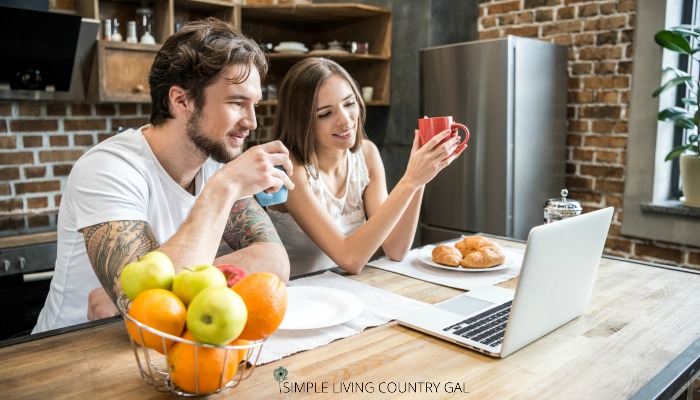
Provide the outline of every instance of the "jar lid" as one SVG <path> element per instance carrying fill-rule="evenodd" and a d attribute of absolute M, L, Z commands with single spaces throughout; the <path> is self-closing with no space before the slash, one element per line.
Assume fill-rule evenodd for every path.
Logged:
<path fill-rule="evenodd" d="M 561 194 L 562 198 L 552 198 L 547 200 L 544 206 L 544 208 L 551 211 L 572 212 L 580 212 L 582 208 L 579 202 L 574 200 L 567 199 L 568 191 L 567 189 L 562 189 Z"/>

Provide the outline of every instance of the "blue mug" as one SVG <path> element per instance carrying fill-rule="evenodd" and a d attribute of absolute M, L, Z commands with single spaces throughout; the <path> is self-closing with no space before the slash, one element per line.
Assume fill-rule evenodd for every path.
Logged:
<path fill-rule="evenodd" d="M 263 191 L 255 195 L 255 197 L 261 206 L 265 207 L 286 202 L 288 194 L 288 190 L 286 186 L 282 186 L 279 190 L 273 193 L 267 193 Z M 283 171 L 285 171 L 281 165 L 277 165 L 274 167 Z"/>

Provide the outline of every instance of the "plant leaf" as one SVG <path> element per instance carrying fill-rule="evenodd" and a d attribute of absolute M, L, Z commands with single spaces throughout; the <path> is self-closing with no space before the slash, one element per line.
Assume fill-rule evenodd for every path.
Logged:
<path fill-rule="evenodd" d="M 658 120 L 667 121 L 674 121 L 679 118 L 684 118 L 691 119 L 691 116 L 685 108 L 675 107 L 670 107 L 659 112 L 657 118 Z"/>
<path fill-rule="evenodd" d="M 668 72 L 672 72 L 677 76 L 691 76 L 688 72 L 681 70 L 680 69 L 668 66 L 663 69 L 663 72 L 668 73 Z"/>
<path fill-rule="evenodd" d="M 688 118 L 678 118 L 674 120 L 674 124 L 681 127 L 685 129 L 693 129 L 697 126 L 694 123 L 694 121 Z"/>
<path fill-rule="evenodd" d="M 659 94 L 668 89 L 676 86 L 680 84 L 692 81 L 692 76 L 682 76 L 671 79 L 658 88 L 653 92 L 652 97 L 658 97 Z"/>
<path fill-rule="evenodd" d="M 672 31 L 666 30 L 662 30 L 657 32 L 654 37 L 657 44 L 669 50 L 679 53 L 688 55 L 692 54 L 692 50 L 690 45 L 688 41 L 680 34 Z"/>
<path fill-rule="evenodd" d="M 680 100 L 684 103 L 684 104 L 696 106 L 698 105 L 697 99 L 695 98 L 689 98 L 687 97 Z"/>
<path fill-rule="evenodd" d="M 665 159 L 665 161 L 669 161 L 678 157 L 683 154 L 686 150 L 688 150 L 690 146 L 680 146 L 675 148 L 669 152 Z"/>
<path fill-rule="evenodd" d="M 669 29 L 671 31 L 679 34 L 685 37 L 691 36 L 696 37 L 700 37 L 700 27 L 698 26 L 687 24 L 683 24 Z"/>

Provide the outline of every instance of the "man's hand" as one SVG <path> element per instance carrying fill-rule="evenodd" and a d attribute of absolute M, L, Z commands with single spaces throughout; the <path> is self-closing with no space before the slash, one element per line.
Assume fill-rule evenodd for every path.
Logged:
<path fill-rule="evenodd" d="M 261 191 L 274 192 L 280 189 L 283 184 L 290 190 L 295 187 L 289 177 L 294 173 L 287 148 L 280 141 L 274 141 L 252 147 L 229 163 L 217 173 L 225 176 L 226 182 L 235 182 L 240 188 L 239 198 L 255 194 Z M 281 164 L 285 172 L 273 167 Z"/>
<path fill-rule="evenodd" d="M 119 311 L 108 295 L 104 288 L 100 287 L 91 291 L 88 296 L 88 300 L 87 319 L 90 321 L 111 317 L 119 314 Z"/>

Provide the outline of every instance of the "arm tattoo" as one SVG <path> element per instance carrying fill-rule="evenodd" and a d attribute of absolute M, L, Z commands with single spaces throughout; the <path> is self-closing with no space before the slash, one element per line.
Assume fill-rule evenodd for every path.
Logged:
<path fill-rule="evenodd" d="M 116 292 L 115 286 L 118 282 L 122 268 L 142 255 L 159 247 L 151 229 L 146 221 L 112 221 L 94 225 L 83 229 L 83 234 L 88 256 L 94 270 L 100 282 L 115 303 L 121 294 Z"/>
<path fill-rule="evenodd" d="M 255 242 L 269 242 L 282 243 L 272 223 L 264 209 L 251 197 L 249 198 L 241 199 L 235 202 L 226 225 L 223 238 L 230 247 L 234 250 L 239 250 L 246 247 Z"/>

